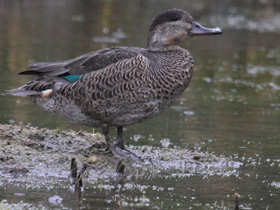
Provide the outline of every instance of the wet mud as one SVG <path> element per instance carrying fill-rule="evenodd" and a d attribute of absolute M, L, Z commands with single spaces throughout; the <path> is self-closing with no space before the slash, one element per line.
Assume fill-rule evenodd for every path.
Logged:
<path fill-rule="evenodd" d="M 189 177 L 197 175 L 202 176 L 216 175 L 225 176 L 234 175 L 238 173 L 237 169 L 243 164 L 232 160 L 210 154 L 175 148 L 160 148 L 148 146 L 129 146 L 130 150 L 141 157 L 141 160 L 136 160 L 126 159 L 121 161 L 109 153 L 105 151 L 105 143 L 103 135 L 96 133 L 90 133 L 83 131 L 78 132 L 71 130 L 55 130 L 43 129 L 29 126 L 11 125 L 0 125 L 0 170 L 1 182 L 10 185 L 14 183 L 20 183 L 27 188 L 31 187 L 50 187 L 50 182 L 69 182 L 71 172 L 70 168 L 71 160 L 75 159 L 76 167 L 81 169 L 87 163 L 87 168 L 82 181 L 88 185 L 98 182 L 114 182 L 119 181 L 120 176 L 124 179 L 132 179 L 152 177 L 175 178 Z"/>

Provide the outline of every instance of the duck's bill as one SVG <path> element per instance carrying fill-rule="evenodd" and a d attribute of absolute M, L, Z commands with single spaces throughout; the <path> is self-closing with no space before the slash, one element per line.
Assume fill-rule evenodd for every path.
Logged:
<path fill-rule="evenodd" d="M 188 32 L 189 36 L 206 35 L 215 35 L 222 34 L 222 30 L 219 28 L 218 27 L 214 28 L 207 28 L 201 25 L 195 21 L 193 21 L 192 24 L 192 29 Z"/>

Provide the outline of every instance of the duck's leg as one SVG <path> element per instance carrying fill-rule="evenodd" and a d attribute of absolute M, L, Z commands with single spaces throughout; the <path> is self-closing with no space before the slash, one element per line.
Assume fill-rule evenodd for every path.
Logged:
<path fill-rule="evenodd" d="M 123 136 L 123 126 L 119 126 L 118 128 L 117 126 L 118 139 L 118 143 L 116 145 L 122 149 L 122 150 L 126 148 L 125 147 Z"/>
<path fill-rule="evenodd" d="M 127 148 L 126 150 L 125 143 L 123 135 L 123 126 L 118 126 L 120 127 L 117 127 L 118 138 L 118 142 L 115 146 L 122 150 L 124 152 L 130 157 L 139 159 L 141 158 L 129 150 Z"/>
<path fill-rule="evenodd" d="M 109 134 L 109 126 L 106 124 L 102 124 L 102 130 L 105 137 L 106 142 L 107 146 L 106 150 L 112 150 L 110 149 L 114 146 L 113 145 L 111 138 Z"/>
<path fill-rule="evenodd" d="M 109 134 L 109 126 L 106 124 L 102 124 L 102 126 L 103 134 L 104 134 L 107 145 L 107 149 L 111 151 L 114 156 L 120 158 L 128 158 L 139 159 L 139 157 L 135 154 L 126 149 L 120 149 L 122 148 L 117 145 L 114 145 Z M 123 144 L 123 139 L 122 142 L 121 144 Z"/>

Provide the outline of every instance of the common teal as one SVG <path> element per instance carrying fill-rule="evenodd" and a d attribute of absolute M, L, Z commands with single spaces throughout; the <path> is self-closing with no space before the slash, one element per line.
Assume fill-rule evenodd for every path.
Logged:
<path fill-rule="evenodd" d="M 37 78 L 18 88 L 9 91 L 10 94 L 18 96 L 30 96 L 37 105 L 50 112 L 61 115 L 80 124 L 101 127 L 107 143 L 107 147 L 115 156 L 128 157 L 135 156 L 125 148 L 123 133 L 123 127 L 132 124 L 154 117 L 166 109 L 176 99 L 180 96 L 190 83 L 193 71 L 194 61 L 188 50 L 179 47 L 179 42 L 187 38 L 198 35 L 213 35 L 222 33 L 219 28 L 206 28 L 197 23 L 189 13 L 180 9 L 171 9 L 160 14 L 153 20 L 149 30 L 146 48 L 130 47 L 115 47 L 98 50 L 67 61 L 40 63 L 30 64 L 30 70 L 18 73 L 24 75 L 36 75 Z M 118 138 L 118 143 L 114 146 L 109 134 L 109 127 L 117 126 Z"/>

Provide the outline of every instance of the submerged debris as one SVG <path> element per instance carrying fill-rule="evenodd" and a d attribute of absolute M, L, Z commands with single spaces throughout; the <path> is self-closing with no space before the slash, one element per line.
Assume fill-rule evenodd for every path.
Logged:
<path fill-rule="evenodd" d="M 234 195 L 234 198 L 235 210 L 239 210 L 239 199 L 240 195 L 236 192 Z"/>
<path fill-rule="evenodd" d="M 84 162 L 83 167 L 79 173 L 78 172 L 77 180 L 75 184 L 75 187 L 83 187 L 83 182 L 82 178 L 87 168 L 87 163 L 86 165 Z"/>
<path fill-rule="evenodd" d="M 71 160 L 70 175 L 70 181 L 72 185 L 76 183 L 77 175 L 77 163 L 75 159 L 76 158 L 72 158 Z"/>
<path fill-rule="evenodd" d="M 125 165 L 121 162 L 123 161 L 121 159 L 118 163 L 116 170 L 116 172 L 120 174 L 124 174 Z"/>
<path fill-rule="evenodd" d="M 73 159 L 72 157 L 71 161 L 70 176 L 69 174 L 71 185 L 75 187 L 76 190 L 79 187 L 83 187 L 83 180 L 82 178 L 86 170 L 88 165 L 85 163 L 84 163 L 82 168 L 79 173 L 77 172 L 78 168 L 77 167 L 77 163 L 74 157 Z"/>

